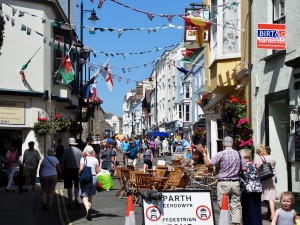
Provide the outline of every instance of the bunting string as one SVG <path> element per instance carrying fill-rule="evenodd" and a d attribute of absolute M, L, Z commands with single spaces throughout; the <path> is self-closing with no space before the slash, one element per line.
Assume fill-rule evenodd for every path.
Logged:
<path fill-rule="evenodd" d="M 122 56 L 125 58 L 129 55 L 139 55 L 144 54 L 151 53 L 168 49 L 177 46 L 179 43 L 171 45 L 162 47 L 155 47 L 154 49 L 150 50 L 146 50 L 139 52 L 106 52 L 98 50 L 91 49 L 91 50 L 94 54 L 98 53 L 106 55 L 107 57 Z M 44 38 L 43 39 L 44 44 L 48 43 L 49 46 L 53 46 L 55 50 L 56 49 L 63 50 L 66 48 L 69 49 L 70 45 L 66 43 L 62 42 L 60 42 L 52 38 L 48 37 L 37 31 L 29 27 L 22 23 L 20 23 L 21 27 L 21 31 L 26 31 L 27 35 L 31 35 L 32 32 L 34 32 L 38 35 Z M 11 19 L 11 23 L 12 27 L 16 27 L 15 25 L 17 21 L 13 18 L 11 17 L 7 14 L 5 14 L 5 18 L 8 23 Z M 77 46 L 77 52 L 80 52 L 81 48 Z M 1 9 L 0 11 L 1 15 L 3 12 Z"/>
<path fill-rule="evenodd" d="M 175 17 L 179 17 L 188 16 L 189 14 L 190 13 L 180 14 L 160 14 L 148 12 L 137 8 L 126 5 L 116 0 L 111 0 L 111 2 L 113 2 L 126 8 L 128 8 L 140 13 L 143 13 L 148 16 L 148 18 L 152 21 L 156 15 L 157 16 L 164 18 L 167 18 L 170 24 L 174 16 Z M 238 1 L 231 1 L 233 2 L 229 2 L 222 4 L 214 6 L 211 8 L 215 9 L 219 7 L 223 7 L 223 11 L 228 10 L 232 10 L 230 9 L 236 10 L 237 6 L 241 3 Z M 195 9 L 195 11 L 203 11 L 208 9 Z M 100 0 L 102 3 L 100 9 L 105 0 Z"/>
<path fill-rule="evenodd" d="M 129 31 L 147 31 L 148 33 L 149 34 L 154 32 L 158 32 L 159 30 L 174 29 L 182 29 L 185 27 L 181 25 L 176 26 L 170 23 L 168 25 L 164 25 L 160 27 L 159 26 L 155 27 L 146 28 L 142 27 L 138 28 L 116 28 L 96 27 L 82 26 L 82 28 L 84 28 L 88 29 L 91 35 L 95 34 L 98 29 L 102 32 L 108 31 L 112 32 L 117 31 L 119 39 L 123 34 L 124 32 Z M 43 18 L 40 17 L 42 23 L 49 23 L 53 25 L 51 26 L 57 26 L 59 27 L 64 25 L 69 27 L 74 30 L 78 27 L 74 24 L 67 23 L 49 19 Z M 229 20 L 225 21 L 223 21 L 223 24 L 219 24 L 214 22 L 210 22 L 212 21 L 218 17 L 214 17 L 207 22 L 209 22 L 216 25 L 226 27 L 232 29 L 238 30 L 244 32 L 244 31 L 245 30 L 236 28 L 233 23 L 229 23 Z M 19 11 L 18 16 L 21 17 L 25 15 L 29 15 L 33 17 L 38 17 L 37 15 L 24 11 L 19 10 L 10 5 L 3 3 L 8 6 L 12 9 L 12 14 L 14 17 L 17 13 Z M 236 6 L 240 3 L 238 2 L 232 2 L 228 7 L 226 6 L 230 3 L 226 3 L 222 5 L 218 5 L 217 7 L 226 7 L 226 9 L 232 9 L 232 7 Z M 193 16 L 196 12 L 197 16 L 201 10 L 202 9 L 192 12 Z M 12 23 L 14 23 L 16 19 L 12 18 Z M 107 53 L 101 52 L 99 52 L 105 54 Z M 9 17 L 9 15 L 6 16 Z"/>

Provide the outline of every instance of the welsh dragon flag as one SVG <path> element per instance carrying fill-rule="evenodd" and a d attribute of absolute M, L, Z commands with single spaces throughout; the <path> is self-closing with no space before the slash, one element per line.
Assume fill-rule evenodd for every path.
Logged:
<path fill-rule="evenodd" d="M 73 81 L 74 79 L 74 72 L 71 61 L 70 60 L 69 54 L 67 54 L 63 60 L 62 64 L 61 64 L 59 69 L 58 70 L 58 71 L 62 76 L 66 83 L 69 83 Z"/>

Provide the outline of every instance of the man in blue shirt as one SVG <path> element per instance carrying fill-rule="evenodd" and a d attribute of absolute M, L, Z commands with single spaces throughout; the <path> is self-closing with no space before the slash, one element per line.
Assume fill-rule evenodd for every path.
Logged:
<path fill-rule="evenodd" d="M 128 160 L 127 165 L 134 165 L 134 167 L 136 166 L 138 155 L 139 153 L 137 147 L 136 147 L 134 142 L 130 142 L 130 147 L 128 151 L 127 152 L 128 156 Z"/>
<path fill-rule="evenodd" d="M 127 155 L 128 157 L 127 153 L 128 149 L 129 151 L 130 145 L 127 138 L 125 138 L 121 145 L 121 146 L 123 153 L 123 163 L 126 164 L 127 164 Z"/>
<path fill-rule="evenodd" d="M 139 151 L 141 146 L 140 141 L 136 135 L 134 142 L 135 144 L 135 146 L 138 150 Z"/>

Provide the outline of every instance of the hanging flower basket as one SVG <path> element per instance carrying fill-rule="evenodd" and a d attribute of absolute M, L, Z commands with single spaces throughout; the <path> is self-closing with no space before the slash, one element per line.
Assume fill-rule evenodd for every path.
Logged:
<path fill-rule="evenodd" d="M 208 92 L 209 93 L 204 93 L 206 94 L 202 95 L 201 99 L 197 102 L 198 104 L 199 105 L 203 108 L 204 107 L 209 103 L 212 98 L 212 93 Z"/>
<path fill-rule="evenodd" d="M 67 128 L 70 126 L 71 123 L 69 119 L 65 117 L 64 117 L 60 114 L 56 114 L 54 118 L 51 120 L 53 128 L 54 131 L 58 133 L 68 129 Z"/>
<path fill-rule="evenodd" d="M 248 118 L 246 118 L 246 101 L 235 96 L 232 96 L 223 102 L 223 107 L 220 108 L 221 113 L 225 128 L 226 135 L 231 136 L 235 139 L 236 147 L 239 149 L 254 149 L 253 142 L 253 131 L 251 128 Z"/>
<path fill-rule="evenodd" d="M 52 126 L 51 121 L 50 121 L 43 117 L 38 117 L 38 121 L 34 124 L 34 131 L 36 136 L 41 136 L 50 134 L 52 131 Z"/>
<path fill-rule="evenodd" d="M 245 117 L 246 115 L 246 101 L 239 98 L 235 96 L 231 96 L 230 98 L 224 101 L 222 112 L 223 121 L 234 122 L 235 125 L 239 120 L 240 119 Z"/>
<path fill-rule="evenodd" d="M 192 137 L 192 142 L 195 144 L 199 144 L 206 145 L 206 130 L 203 128 L 199 128 L 196 130 L 194 130 Z"/>

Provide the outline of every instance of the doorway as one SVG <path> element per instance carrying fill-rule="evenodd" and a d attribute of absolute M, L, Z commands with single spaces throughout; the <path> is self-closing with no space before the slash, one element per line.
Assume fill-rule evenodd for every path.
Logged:
<path fill-rule="evenodd" d="M 22 130 L 16 130 L 4 129 L 0 129 L 0 157 L 5 157 L 6 151 L 7 151 L 7 147 L 10 146 L 10 145 L 15 147 L 17 151 L 20 156 L 22 155 Z"/>
<path fill-rule="evenodd" d="M 276 165 L 275 169 L 279 179 L 275 186 L 276 186 L 276 197 L 279 197 L 280 193 L 287 190 L 291 190 L 290 187 L 289 181 L 291 177 L 290 164 L 288 160 L 288 136 L 290 127 L 289 126 L 290 117 L 289 112 L 286 108 L 288 101 L 288 90 L 275 93 L 266 96 L 266 100 L 265 104 L 266 110 L 266 145 L 270 146 L 271 150 L 271 155 L 276 161 Z"/>

